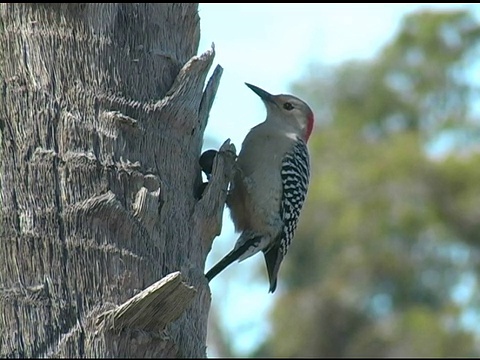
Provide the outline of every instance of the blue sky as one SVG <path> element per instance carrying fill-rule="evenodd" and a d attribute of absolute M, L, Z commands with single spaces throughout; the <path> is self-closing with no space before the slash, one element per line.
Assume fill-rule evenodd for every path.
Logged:
<path fill-rule="evenodd" d="M 480 5 L 454 4 L 419 4 L 199 4 L 201 35 L 199 53 L 206 51 L 215 42 L 216 57 L 213 65 L 220 64 L 224 70 L 205 134 L 205 148 L 216 147 L 229 137 L 239 150 L 248 130 L 264 120 L 265 112 L 261 101 L 243 82 L 249 82 L 275 94 L 288 93 L 290 84 L 304 75 L 309 64 L 318 63 L 333 65 L 349 59 L 366 59 L 374 57 L 381 47 L 387 43 L 398 29 L 402 18 L 408 12 L 427 8 L 434 9 L 471 8 L 480 14 Z M 267 316 L 270 306 L 281 291 L 281 270 L 278 291 L 274 294 L 268 294 L 268 281 L 265 273 L 252 273 L 251 268 L 263 264 L 262 256 L 258 255 L 239 263 L 234 263 L 211 282 L 212 302 L 221 309 L 219 317 L 227 329 L 227 334 L 239 355 L 245 354 L 259 344 L 269 330 Z M 231 222 L 226 211 L 221 236 L 215 239 L 213 249 L 207 261 L 207 269 L 230 250 L 236 239 Z M 216 356 L 215 349 L 209 346 L 208 356 Z"/>

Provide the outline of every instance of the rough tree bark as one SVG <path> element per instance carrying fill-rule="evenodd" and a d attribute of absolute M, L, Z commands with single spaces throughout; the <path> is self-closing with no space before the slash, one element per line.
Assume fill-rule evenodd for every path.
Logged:
<path fill-rule="evenodd" d="M 199 20 L 196 4 L 10 4 L 0 5 L 0 241 L 0 357 L 204 357 L 210 294 L 204 275 L 204 263 L 213 238 L 220 232 L 222 212 L 234 157 L 234 148 L 226 142 L 215 162 L 213 179 L 200 199 L 197 193 L 202 181 L 198 162 L 208 115 L 221 75 L 219 66 L 205 88 L 206 77 L 214 56 L 214 49 L 195 57 L 199 40 Z"/>

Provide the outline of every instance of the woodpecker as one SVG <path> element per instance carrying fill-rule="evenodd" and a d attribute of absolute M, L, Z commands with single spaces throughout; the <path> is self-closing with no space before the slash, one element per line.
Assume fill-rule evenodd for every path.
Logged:
<path fill-rule="evenodd" d="M 196 190 L 196 197 L 198 200 L 202 198 L 204 192 L 211 178 L 213 167 L 213 163 L 216 156 L 218 152 L 215 150 L 211 149 L 206 151 L 199 157 L 199 164 L 202 170 L 205 174 L 208 182 L 202 182 Z"/>
<path fill-rule="evenodd" d="M 236 167 L 227 202 L 236 231 L 241 233 L 233 249 L 205 275 L 209 281 L 229 265 L 236 260 L 241 261 L 261 251 L 264 255 L 270 284 L 269 292 L 273 293 L 277 285 L 277 278 L 281 262 L 286 254 L 293 238 L 308 188 L 310 167 L 307 143 L 313 129 L 314 117 L 312 110 L 305 102 L 294 96 L 285 94 L 273 95 L 256 86 L 246 83 L 246 85 L 262 99 L 267 111 L 266 120 L 251 129 L 244 140 L 236 162 Z"/>
<path fill-rule="evenodd" d="M 213 168 L 213 162 L 217 152 L 216 150 L 210 149 L 211 150 L 206 150 L 201 156 L 199 159 L 199 164 L 202 170 L 205 174 L 207 178 L 208 181 L 210 181 L 211 175 Z"/>

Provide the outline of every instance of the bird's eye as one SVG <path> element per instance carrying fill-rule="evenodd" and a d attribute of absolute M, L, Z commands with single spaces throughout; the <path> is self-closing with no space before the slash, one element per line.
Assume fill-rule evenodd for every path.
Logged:
<path fill-rule="evenodd" d="M 283 108 L 287 110 L 288 111 L 292 110 L 294 107 L 291 103 L 287 102 L 285 104 L 284 102 Z"/>

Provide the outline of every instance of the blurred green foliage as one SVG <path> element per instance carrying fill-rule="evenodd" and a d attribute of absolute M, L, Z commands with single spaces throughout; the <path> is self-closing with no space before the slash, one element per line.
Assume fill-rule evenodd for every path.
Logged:
<path fill-rule="evenodd" d="M 304 79 L 295 84 L 293 93 L 305 99 L 314 109 L 317 119 L 316 130 L 309 144 L 312 162 L 312 177 L 308 196 L 295 239 L 281 270 L 281 283 L 272 317 L 272 334 L 253 356 L 312 357 L 389 357 L 395 356 L 456 357 L 480 356 L 479 337 L 480 327 L 468 326 L 470 317 L 480 312 L 478 272 L 480 268 L 480 120 L 471 105 L 479 101 L 477 86 L 470 80 L 479 62 L 480 25 L 468 11 L 431 12 L 423 11 L 407 15 L 394 39 L 372 60 L 346 63 L 334 68 L 314 66 Z M 435 144 L 437 152 L 427 151 Z M 436 143 L 446 138 L 450 142 Z"/>

